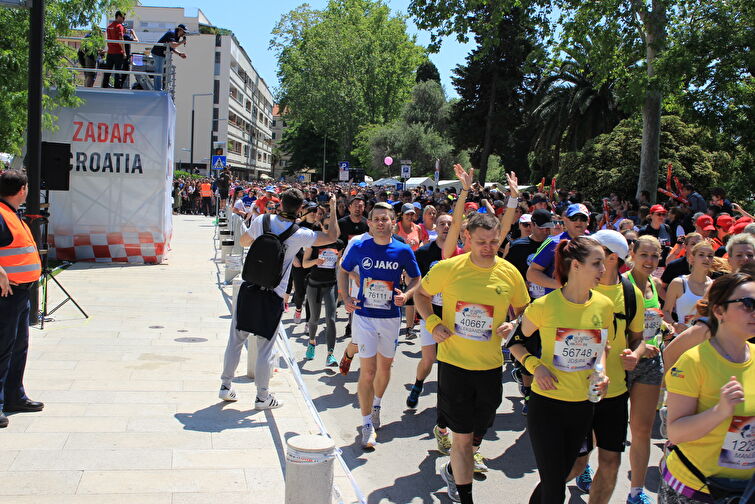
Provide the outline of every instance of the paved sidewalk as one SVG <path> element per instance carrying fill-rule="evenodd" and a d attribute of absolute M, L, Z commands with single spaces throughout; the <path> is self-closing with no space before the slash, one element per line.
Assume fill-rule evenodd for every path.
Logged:
<path fill-rule="evenodd" d="M 97 503 L 180 504 L 199 503 L 281 503 L 284 499 L 285 439 L 298 433 L 318 432 L 288 368 L 277 371 L 270 387 L 286 405 L 271 412 L 254 411 L 254 384 L 244 377 L 246 358 L 243 354 L 236 385 L 241 399 L 235 403 L 224 403 L 217 398 L 222 359 L 230 323 L 230 287 L 218 288 L 224 269 L 215 258 L 211 220 L 200 216 L 175 216 L 172 249 L 164 265 L 142 266 L 79 263 L 57 276 L 91 317 L 86 321 L 70 302 L 58 311 L 43 332 L 33 328 L 25 382 L 30 398 L 46 402 L 44 412 L 10 415 L 10 426 L 0 431 L 0 503 Z M 336 462 L 336 486 L 349 497 L 351 488 Z M 60 297 L 57 287 L 50 285 L 51 303 Z"/>

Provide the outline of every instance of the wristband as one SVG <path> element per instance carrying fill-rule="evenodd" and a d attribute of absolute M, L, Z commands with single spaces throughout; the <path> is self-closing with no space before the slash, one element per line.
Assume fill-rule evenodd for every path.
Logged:
<path fill-rule="evenodd" d="M 528 358 L 533 357 L 533 355 L 529 353 L 525 354 L 520 361 L 520 363 L 526 370 L 526 364 L 525 364 Z"/>
<path fill-rule="evenodd" d="M 522 363 L 527 371 L 534 375 L 535 369 L 542 364 L 541 360 L 532 354 L 528 355 L 534 359 L 523 359 L 526 361 Z"/>
<path fill-rule="evenodd" d="M 516 208 L 518 205 L 518 199 L 510 196 L 507 202 L 507 208 Z"/>
<path fill-rule="evenodd" d="M 426 328 L 429 333 L 432 334 L 434 330 L 438 325 L 442 323 L 442 319 L 437 315 L 433 314 L 425 320 L 426 324 Z"/>

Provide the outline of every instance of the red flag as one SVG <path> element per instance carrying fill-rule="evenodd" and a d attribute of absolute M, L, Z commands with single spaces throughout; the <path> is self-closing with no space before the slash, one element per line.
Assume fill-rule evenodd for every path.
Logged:
<path fill-rule="evenodd" d="M 670 161 L 667 165 L 666 187 L 667 192 L 672 190 L 671 184 L 672 172 L 672 164 Z"/>
<path fill-rule="evenodd" d="M 689 204 L 688 200 L 682 197 L 678 196 L 672 192 L 659 187 L 658 192 L 685 204 Z"/>
<path fill-rule="evenodd" d="M 553 177 L 551 181 L 549 196 L 552 201 L 554 196 L 556 184 L 556 177 Z"/>
<path fill-rule="evenodd" d="M 677 176 L 674 176 L 673 178 L 677 189 L 677 193 L 680 195 L 683 187 Z"/>

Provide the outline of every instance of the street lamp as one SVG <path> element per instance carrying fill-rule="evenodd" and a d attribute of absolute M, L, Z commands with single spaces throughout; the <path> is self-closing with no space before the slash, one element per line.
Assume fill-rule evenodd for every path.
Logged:
<path fill-rule="evenodd" d="M 192 95 L 192 103 L 191 126 L 191 130 L 190 153 L 190 171 L 194 172 L 193 171 L 193 162 L 194 136 L 195 114 L 195 98 L 198 96 L 214 96 L 214 93 L 199 93 Z"/>

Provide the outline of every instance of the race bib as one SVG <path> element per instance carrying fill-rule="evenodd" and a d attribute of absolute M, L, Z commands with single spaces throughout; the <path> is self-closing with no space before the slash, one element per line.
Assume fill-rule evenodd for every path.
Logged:
<path fill-rule="evenodd" d="M 603 342 L 608 331 L 604 329 L 577 329 L 557 328 L 554 347 L 553 364 L 556 369 L 567 372 L 575 372 L 593 369 L 597 359 L 603 350 Z"/>
<path fill-rule="evenodd" d="M 492 336 L 493 326 L 494 306 L 458 301 L 456 305 L 455 320 L 455 325 L 454 330 L 455 334 L 463 338 L 476 341 L 489 341 Z"/>
<path fill-rule="evenodd" d="M 542 297 L 546 294 L 545 292 L 545 288 L 542 286 L 531 282 L 527 282 L 527 286 L 530 296 L 533 300 Z"/>
<path fill-rule="evenodd" d="M 663 312 L 657 308 L 649 308 L 644 311 L 645 325 L 643 332 L 643 340 L 647 343 L 653 345 L 657 345 L 657 336 L 660 332 L 663 321 Z M 627 321 L 629 324 L 631 321 Z"/>
<path fill-rule="evenodd" d="M 319 251 L 318 258 L 325 261 L 323 264 L 318 266 L 319 268 L 326 269 L 334 269 L 338 258 L 338 253 L 337 249 L 327 248 L 329 249 L 322 249 Z"/>
<path fill-rule="evenodd" d="M 755 469 L 755 416 L 734 416 L 724 439 L 718 462 L 718 466 L 729 468 L 743 470 L 751 470 Z"/>
<path fill-rule="evenodd" d="M 365 308 L 388 310 L 392 308 L 393 292 L 393 282 L 390 281 L 365 278 L 363 287 L 364 303 Z"/>

